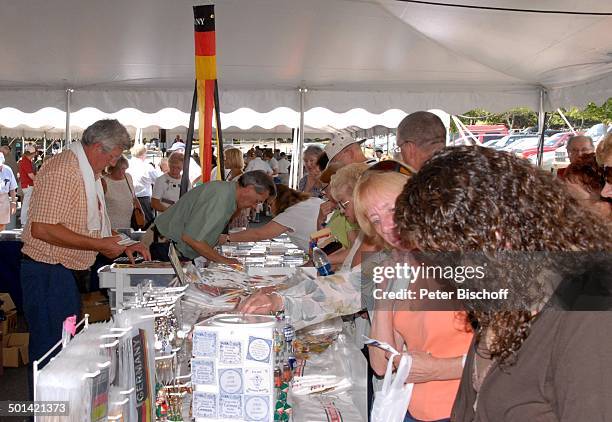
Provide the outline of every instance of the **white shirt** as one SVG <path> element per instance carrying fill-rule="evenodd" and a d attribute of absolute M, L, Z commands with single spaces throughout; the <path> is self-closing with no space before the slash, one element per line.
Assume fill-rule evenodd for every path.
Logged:
<path fill-rule="evenodd" d="M 310 235 L 317 230 L 317 219 L 320 205 L 324 202 L 319 198 L 313 197 L 292 206 L 271 220 L 288 228 L 287 234 L 293 243 L 301 249 L 307 252 L 309 248 Z"/>
<path fill-rule="evenodd" d="M 0 165 L 0 193 L 8 193 L 13 190 L 17 189 L 17 183 L 15 178 L 13 172 L 9 166 L 5 164 Z"/>
<path fill-rule="evenodd" d="M 163 174 L 158 178 L 156 180 L 152 192 L 152 198 L 158 199 L 163 203 L 167 205 L 171 205 L 175 203 L 179 200 L 180 195 L 180 191 L 181 179 L 175 179 L 171 177 L 167 174 Z"/>
<path fill-rule="evenodd" d="M 273 171 L 269 164 L 260 158 L 260 157 L 256 157 L 250 161 L 246 168 L 245 172 L 259 170 L 261 170 L 270 175 L 274 172 Z"/>
<path fill-rule="evenodd" d="M 212 168 L 210 179 L 212 181 L 218 180 L 217 175 L 217 168 L 216 166 Z M 228 176 L 231 171 L 232 170 L 226 169 L 224 169 L 225 175 L 225 180 L 227 181 Z"/>
<path fill-rule="evenodd" d="M 271 167 L 273 171 L 279 172 L 279 164 L 277 160 L 273 157 L 268 161 L 269 166 Z"/>
<path fill-rule="evenodd" d="M 278 170 L 279 174 L 287 174 L 289 173 L 290 163 L 286 158 L 281 158 L 283 159 L 278 160 Z"/>
<path fill-rule="evenodd" d="M 134 187 L 136 197 L 151 197 L 152 193 L 152 186 L 155 182 L 155 180 L 163 174 L 160 170 L 150 164 L 150 163 L 135 157 L 129 158 L 129 166 L 126 172 L 132 176 Z"/>

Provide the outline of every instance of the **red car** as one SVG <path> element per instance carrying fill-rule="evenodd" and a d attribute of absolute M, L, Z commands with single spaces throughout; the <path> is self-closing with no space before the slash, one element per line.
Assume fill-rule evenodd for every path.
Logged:
<path fill-rule="evenodd" d="M 547 152 L 554 151 L 559 148 L 565 145 L 570 137 L 576 135 L 572 132 L 564 132 L 562 133 L 558 133 L 550 137 L 545 139 L 544 144 L 543 152 Z M 527 159 L 537 154 L 539 148 L 535 147 L 526 149 L 521 152 L 522 156 Z"/>

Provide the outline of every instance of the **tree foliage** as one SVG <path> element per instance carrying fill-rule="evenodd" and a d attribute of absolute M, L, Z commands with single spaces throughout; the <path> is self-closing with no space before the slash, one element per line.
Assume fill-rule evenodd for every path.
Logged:
<path fill-rule="evenodd" d="M 538 117 L 537 112 L 525 107 L 518 107 L 499 114 L 489 112 L 483 109 L 474 109 L 469 111 L 458 117 L 465 124 L 504 124 L 508 127 L 514 129 L 521 129 L 537 126 Z M 566 118 L 575 129 L 585 129 L 599 123 L 612 123 L 612 97 L 600 106 L 590 102 L 583 110 L 576 107 L 565 109 L 561 109 Z M 548 115 L 547 123 L 547 127 L 553 129 L 568 128 L 560 114 L 556 112 Z"/>

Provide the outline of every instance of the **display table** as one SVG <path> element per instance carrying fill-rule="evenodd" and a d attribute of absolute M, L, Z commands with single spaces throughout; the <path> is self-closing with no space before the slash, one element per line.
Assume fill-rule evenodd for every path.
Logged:
<path fill-rule="evenodd" d="M 237 300 L 261 288 L 286 289 L 289 278 L 298 283 L 299 275 L 254 276 L 236 268 L 220 266 L 198 269 L 191 263 L 184 264 L 179 277 L 170 281 L 173 287 L 179 278 L 188 283 L 174 288 L 165 285 L 171 269 L 154 263 L 140 265 L 108 268 L 101 272 L 103 282 L 114 285 L 116 297 L 113 319 L 110 323 L 90 324 L 60 351 L 54 360 L 35 374 L 37 399 L 66 400 L 79 390 L 81 400 L 74 404 L 87 420 L 97 420 L 107 414 L 109 420 L 137 420 L 142 417 L 161 422 L 174 421 L 284 421 L 317 422 L 340 421 L 367 422 L 367 362 L 355 342 L 345 330 L 340 318 L 331 319 L 295 332 L 290 320 L 281 315 L 258 316 L 233 313 Z M 265 263 L 293 264 L 297 262 L 296 256 L 285 251 L 293 249 L 282 241 L 280 245 L 267 243 L 261 253 L 268 257 L 272 248 L 279 252 L 273 259 L 247 261 L 256 268 L 276 268 Z M 262 244 L 232 245 L 232 252 L 248 250 L 251 258 Z M 71 337 L 69 328 L 64 335 L 65 341 Z"/>

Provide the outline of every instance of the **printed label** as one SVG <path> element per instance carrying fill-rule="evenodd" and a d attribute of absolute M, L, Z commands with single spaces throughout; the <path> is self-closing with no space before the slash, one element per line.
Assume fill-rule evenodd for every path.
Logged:
<path fill-rule="evenodd" d="M 140 328 L 139 332 L 136 336 L 132 337 L 132 351 L 134 363 L 134 379 L 136 402 L 137 407 L 142 405 L 147 400 L 149 395 L 148 372 L 148 367 L 146 345 L 146 332 Z"/>
<path fill-rule="evenodd" d="M 270 409 L 269 402 L 269 398 L 264 396 L 251 396 L 245 398 L 245 417 L 250 421 L 264 421 L 268 419 L 269 409 Z"/>
<path fill-rule="evenodd" d="M 272 344 L 272 340 L 253 337 L 249 335 L 249 340 L 247 358 L 248 360 L 252 360 L 260 362 L 269 363 L 271 352 Z"/>
<path fill-rule="evenodd" d="M 221 364 L 228 365 L 237 365 L 241 364 L 242 360 L 242 346 L 241 342 L 237 341 L 221 341 L 219 348 L 219 360 Z"/>
<path fill-rule="evenodd" d="M 214 358 L 216 355 L 217 340 L 218 338 L 216 332 L 208 331 L 195 331 L 193 338 L 193 356 L 200 357 L 205 357 Z"/>
<path fill-rule="evenodd" d="M 326 414 L 327 420 L 331 422 L 342 422 L 342 415 L 338 409 L 336 407 L 333 401 L 332 402 L 326 403 L 324 405 L 324 410 Z"/>
<path fill-rule="evenodd" d="M 217 418 L 217 398 L 215 394 L 208 393 L 195 391 L 193 393 L 193 416 L 196 418 Z"/>
<path fill-rule="evenodd" d="M 219 386 L 222 393 L 233 394 L 241 394 L 243 389 L 243 378 L 242 369 L 219 369 Z"/>
<path fill-rule="evenodd" d="M 270 394 L 272 382 L 270 368 L 245 368 L 244 371 L 245 389 L 245 393 L 250 394 Z"/>
<path fill-rule="evenodd" d="M 219 418 L 236 419 L 242 419 L 243 415 L 242 396 L 238 395 L 222 394 L 219 400 Z"/>
<path fill-rule="evenodd" d="M 192 359 L 192 380 L 194 384 L 201 385 L 212 385 L 216 384 L 215 369 L 215 363 L 213 360 L 203 359 Z"/>

